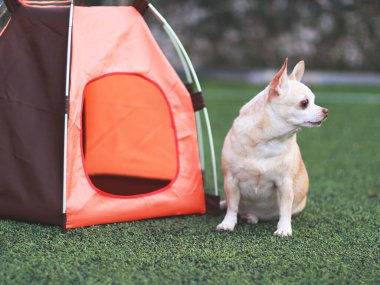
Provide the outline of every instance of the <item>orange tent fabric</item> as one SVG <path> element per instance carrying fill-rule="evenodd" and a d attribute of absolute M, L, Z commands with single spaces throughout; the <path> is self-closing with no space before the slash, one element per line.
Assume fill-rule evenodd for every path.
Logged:
<path fill-rule="evenodd" d="M 177 148 L 172 116 L 163 92 L 158 86 L 140 75 L 134 74 L 125 74 L 117 73 L 98 78 L 87 84 L 84 93 L 86 114 L 85 115 L 86 136 L 87 140 L 84 145 L 86 170 L 89 175 L 128 175 L 134 177 L 164 179 L 171 180 L 175 177 L 177 170 Z"/>
<path fill-rule="evenodd" d="M 193 107 L 188 92 L 154 40 L 142 16 L 132 7 L 74 7 L 74 14 L 68 134 L 66 209 L 67 228 L 72 228 L 97 224 L 126 221 L 157 217 L 205 212 L 204 194 L 199 160 Z M 138 177 L 150 177 L 170 180 L 170 184 L 151 192 L 138 195 L 116 195 L 104 192 L 93 185 L 89 175 L 106 172 L 110 174 L 121 175 L 126 174 Z M 117 102 L 112 102 L 113 112 L 102 111 L 105 107 L 95 99 L 104 97 L 116 99 L 124 98 L 117 109 Z M 110 135 L 113 131 L 106 126 L 117 125 L 117 121 L 133 135 L 128 137 L 124 134 Z M 110 123 L 99 122 L 95 112 L 91 113 L 87 108 L 95 108 Z M 136 117 L 128 115 L 133 105 L 141 107 L 141 114 Z M 95 140 L 104 142 L 95 155 L 91 154 L 99 143 Z M 83 122 L 86 128 L 85 141 L 83 143 Z M 83 106 L 86 106 L 85 120 L 83 118 Z M 148 136 L 144 136 L 144 131 L 148 124 L 147 132 Z M 149 96 L 140 95 L 148 90 Z M 136 146 L 136 142 L 141 142 L 140 146 Z M 152 160 L 158 163 L 146 163 Z M 156 117 L 150 113 L 155 111 Z M 102 131 L 109 134 L 103 136 Z M 127 154 L 126 149 L 132 150 Z"/>

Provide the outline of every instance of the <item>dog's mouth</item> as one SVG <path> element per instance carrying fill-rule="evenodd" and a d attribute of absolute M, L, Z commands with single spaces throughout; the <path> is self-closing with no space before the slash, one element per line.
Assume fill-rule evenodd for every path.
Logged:
<path fill-rule="evenodd" d="M 314 126 L 320 126 L 321 125 L 323 121 L 320 121 L 314 122 L 309 121 L 306 123 Z"/>
<path fill-rule="evenodd" d="M 320 126 L 327 118 L 327 116 L 322 119 L 323 120 L 317 121 L 307 121 L 306 124 L 308 124 L 312 126 Z"/>

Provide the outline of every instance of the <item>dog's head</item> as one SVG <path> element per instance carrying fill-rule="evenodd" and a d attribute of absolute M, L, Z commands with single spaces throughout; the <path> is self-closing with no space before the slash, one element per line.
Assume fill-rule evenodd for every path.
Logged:
<path fill-rule="evenodd" d="M 287 58 L 280 70 L 275 76 L 268 87 L 268 102 L 276 117 L 280 119 L 291 127 L 299 128 L 304 127 L 319 127 L 328 115 L 328 109 L 319 106 L 315 104 L 315 96 L 307 86 L 300 81 L 304 73 L 305 67 L 304 61 L 298 62 L 291 74 L 287 76 Z"/>

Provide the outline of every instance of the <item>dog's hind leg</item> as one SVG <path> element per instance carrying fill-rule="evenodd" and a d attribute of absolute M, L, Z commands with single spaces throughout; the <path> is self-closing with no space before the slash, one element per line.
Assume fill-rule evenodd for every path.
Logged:
<path fill-rule="evenodd" d="M 230 175 L 225 176 L 224 185 L 227 204 L 227 212 L 223 221 L 217 226 L 217 230 L 233 231 L 235 226 L 237 222 L 237 217 L 240 199 L 240 192 L 237 183 L 236 179 Z"/>
<path fill-rule="evenodd" d="M 244 213 L 240 214 L 241 219 L 244 219 L 247 223 L 252 224 L 257 224 L 259 220 L 257 216 L 252 213 Z"/>

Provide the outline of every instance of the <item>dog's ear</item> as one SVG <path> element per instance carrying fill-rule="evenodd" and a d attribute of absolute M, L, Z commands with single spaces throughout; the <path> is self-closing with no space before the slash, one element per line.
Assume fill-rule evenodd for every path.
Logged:
<path fill-rule="evenodd" d="M 271 97 L 275 97 L 283 95 L 287 93 L 288 87 L 288 81 L 287 68 L 288 58 L 286 58 L 284 63 L 279 71 L 275 76 L 271 82 L 269 88 L 269 94 Z"/>
<path fill-rule="evenodd" d="M 294 68 L 289 78 L 293 80 L 301 81 L 303 75 L 305 70 L 305 64 L 303 60 L 301 61 L 299 61 Z"/>

